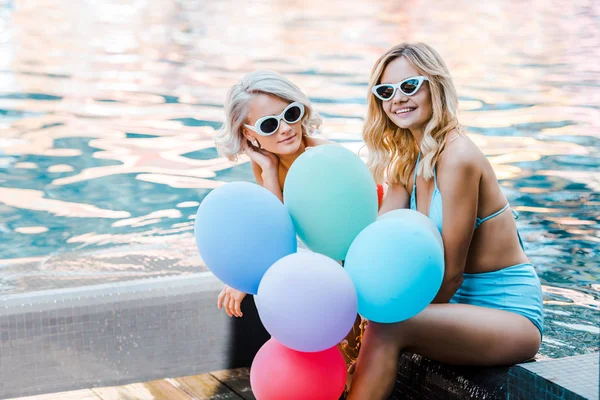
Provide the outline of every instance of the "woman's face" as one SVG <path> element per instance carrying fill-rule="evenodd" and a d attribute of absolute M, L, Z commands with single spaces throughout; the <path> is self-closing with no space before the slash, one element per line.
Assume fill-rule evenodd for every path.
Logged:
<path fill-rule="evenodd" d="M 422 129 L 431 117 L 432 113 L 431 95 L 429 86 L 429 82 L 425 81 L 413 95 L 407 96 L 397 89 L 396 90 L 391 100 L 381 102 L 382 106 L 386 114 L 394 124 L 401 128 L 413 131 Z M 410 63 L 405 57 L 398 57 L 389 63 L 385 69 L 380 82 L 382 84 L 388 83 L 393 84 L 399 83 L 408 78 L 421 75 Z"/>
<path fill-rule="evenodd" d="M 302 142 L 302 117 L 296 123 L 289 124 L 283 119 L 280 120 L 278 129 L 272 134 L 268 136 L 264 136 L 260 135 L 251 129 L 244 127 L 244 136 L 251 141 L 253 139 L 257 140 L 261 148 L 269 152 L 280 155 L 292 154 L 298 151 Z M 248 114 L 246 124 L 254 126 L 257 120 L 266 116 L 279 116 L 282 112 L 290 103 L 275 96 L 263 94 L 258 94 L 250 101 Z"/>

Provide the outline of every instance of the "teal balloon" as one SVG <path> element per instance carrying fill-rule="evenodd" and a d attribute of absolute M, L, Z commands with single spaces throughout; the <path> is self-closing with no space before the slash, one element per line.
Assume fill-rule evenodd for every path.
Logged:
<path fill-rule="evenodd" d="M 296 159 L 289 170 L 283 191 L 284 203 L 290 214 L 299 238 L 312 251 L 323 254 L 336 260 L 344 260 L 351 243 L 364 228 L 376 220 L 378 207 L 377 189 L 372 175 L 361 159 L 351 151 L 339 145 L 322 145 L 308 150 Z"/>
<path fill-rule="evenodd" d="M 409 319 L 420 312 L 431 303 L 441 286 L 444 274 L 444 254 L 438 240 L 427 225 L 419 224 L 401 224 L 397 218 L 386 218 L 377 221 L 366 228 L 356 237 L 349 250 L 345 262 L 345 268 L 355 285 L 358 297 L 358 313 L 369 320 L 382 323 L 392 323 Z"/>

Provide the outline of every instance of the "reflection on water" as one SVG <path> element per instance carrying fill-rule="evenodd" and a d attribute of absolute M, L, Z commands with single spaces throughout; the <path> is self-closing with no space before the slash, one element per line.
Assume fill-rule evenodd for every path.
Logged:
<path fill-rule="evenodd" d="M 598 261 L 600 186 L 599 160 L 600 104 L 598 4 L 592 1 L 560 2 L 454 2 L 340 1 L 160 1 L 71 2 L 64 0 L 38 0 L 26 2 L 0 1 L 0 241 L 0 289 L 4 293 L 179 273 L 199 270 L 192 237 L 194 210 L 207 192 L 225 182 L 253 179 L 247 162 L 234 166 L 217 156 L 211 138 L 223 119 L 222 104 L 228 87 L 244 73 L 264 67 L 285 73 L 307 92 L 325 119 L 321 134 L 359 152 L 368 76 L 374 60 L 388 47 L 402 41 L 426 40 L 440 51 L 450 67 L 461 98 L 461 119 L 493 164 L 512 205 L 522 214 L 518 223 L 544 286 L 547 320 L 542 355 L 552 357 L 596 350 L 600 296 Z"/>

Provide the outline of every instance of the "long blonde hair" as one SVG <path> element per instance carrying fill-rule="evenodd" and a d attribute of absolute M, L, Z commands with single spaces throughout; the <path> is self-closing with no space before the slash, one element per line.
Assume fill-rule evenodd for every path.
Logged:
<path fill-rule="evenodd" d="M 230 89 L 224 106 L 225 112 L 225 120 L 223 126 L 215 135 L 214 139 L 219 155 L 226 157 L 231 161 L 236 161 L 239 154 L 243 153 L 248 147 L 242 131 L 243 125 L 247 120 L 249 104 L 253 97 L 258 94 L 274 95 L 287 102 L 299 102 L 304 105 L 305 111 L 302 121 L 302 127 L 303 135 L 311 135 L 321 125 L 321 118 L 318 113 L 313 107 L 308 97 L 293 83 L 278 73 L 271 71 L 256 71 L 246 75 Z"/>
<path fill-rule="evenodd" d="M 412 169 L 416 162 L 419 151 L 423 152 L 418 172 L 427 180 L 432 178 L 437 161 L 444 147 L 446 136 L 453 130 L 463 131 L 457 119 L 458 97 L 448 69 L 441 57 L 433 48 L 423 43 L 410 44 L 404 43 L 392 48 L 379 58 L 372 71 L 369 84 L 368 111 L 363 130 L 364 141 L 369 150 L 369 154 L 367 163 L 376 181 L 381 182 L 386 178 L 389 184 L 400 183 L 407 185 Z M 425 126 L 420 150 L 410 131 L 396 126 L 386 115 L 381 101 L 372 94 L 371 88 L 378 84 L 388 64 L 398 57 L 404 57 L 424 76 L 428 78 L 432 105 L 432 116 Z"/>

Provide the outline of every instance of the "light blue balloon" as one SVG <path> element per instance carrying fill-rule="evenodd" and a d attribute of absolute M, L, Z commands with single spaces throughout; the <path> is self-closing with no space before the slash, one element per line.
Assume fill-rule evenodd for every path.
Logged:
<path fill-rule="evenodd" d="M 233 182 L 215 189 L 205 197 L 198 209 L 195 222 L 195 232 L 196 244 L 202 258 L 210 270 L 224 283 L 246 293 L 256 294 L 261 280 L 267 269 L 279 259 L 297 251 L 296 233 L 290 216 L 281 201 L 266 189 L 258 185 L 246 182 Z"/>
<path fill-rule="evenodd" d="M 365 228 L 357 237 L 348 251 L 344 267 L 352 279 L 357 290 L 359 313 L 368 320 L 384 323 L 394 323 L 413 317 L 431 303 L 441 286 L 444 274 L 444 262 L 443 251 L 436 238 L 426 226 L 415 224 L 399 224 L 396 218 L 387 218 L 378 221 Z"/>
<path fill-rule="evenodd" d="M 352 242 L 361 230 L 376 220 L 378 207 L 377 190 L 372 175 L 361 159 L 351 151 L 339 145 L 322 145 L 308 150 L 295 160 L 287 175 L 283 192 L 284 202 L 290 213 L 299 237 L 312 251 L 323 254 L 337 260 L 343 260 Z"/>
<path fill-rule="evenodd" d="M 429 230 L 435 237 L 442 249 L 443 249 L 443 242 L 442 237 L 436 225 L 425 215 L 417 211 L 409 209 L 394 209 L 379 216 L 377 220 L 381 220 L 391 218 L 395 219 L 404 226 L 414 224 L 421 225 Z"/>

